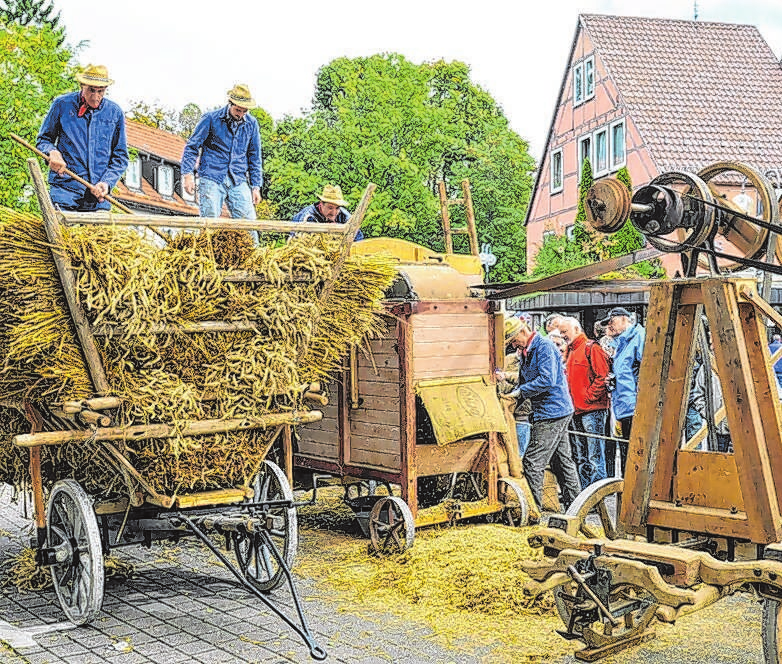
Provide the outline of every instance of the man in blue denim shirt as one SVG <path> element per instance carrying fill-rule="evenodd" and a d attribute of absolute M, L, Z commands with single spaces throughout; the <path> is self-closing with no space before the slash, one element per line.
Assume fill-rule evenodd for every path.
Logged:
<path fill-rule="evenodd" d="M 124 114 L 117 104 L 104 98 L 107 87 L 113 83 L 104 65 L 88 65 L 86 69 L 76 75 L 81 90 L 56 97 L 43 122 L 36 141 L 37 148 L 49 157 L 49 177 L 50 193 L 53 203 L 61 209 L 80 211 L 110 210 L 110 205 L 104 198 L 116 184 L 128 165 Z M 67 169 L 93 184 L 88 188 L 63 172 Z"/>
<path fill-rule="evenodd" d="M 567 431 L 574 409 L 560 354 L 552 342 L 532 329 L 528 320 L 519 318 L 513 335 L 507 334 L 506 339 L 508 344 L 520 351 L 520 359 L 518 385 L 511 395 L 524 399 L 529 398 L 532 404 L 530 441 L 523 458 L 524 473 L 538 507 L 542 506 L 544 471 L 549 463 L 561 489 L 563 506 L 566 511 L 581 490 L 579 476 L 573 459 Z"/>
<path fill-rule="evenodd" d="M 221 216 L 223 203 L 227 203 L 232 218 L 256 220 L 254 205 L 260 204 L 261 170 L 262 166 L 260 134 L 257 120 L 247 112 L 257 105 L 246 85 L 238 84 L 228 92 L 228 104 L 223 108 L 203 114 L 185 147 L 181 164 L 184 190 L 192 196 L 195 192 L 194 170 L 198 159 L 199 185 L 199 208 L 202 217 L 216 218 Z"/>

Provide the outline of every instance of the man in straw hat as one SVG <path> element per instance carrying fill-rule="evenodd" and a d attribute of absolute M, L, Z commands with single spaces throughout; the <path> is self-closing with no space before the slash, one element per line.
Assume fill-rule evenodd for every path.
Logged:
<path fill-rule="evenodd" d="M 524 473 L 538 507 L 542 506 L 544 471 L 548 465 L 554 474 L 561 490 L 564 510 L 573 502 L 581 489 L 578 473 L 573 460 L 567 431 L 574 409 L 559 351 L 549 339 L 540 335 L 533 329 L 529 317 L 521 317 L 505 328 L 505 343 L 518 351 L 520 357 L 518 384 L 511 394 L 521 399 L 530 399 L 532 408 L 530 438 L 523 460 Z"/>
<path fill-rule="evenodd" d="M 293 218 L 293 222 L 340 223 L 347 223 L 351 216 L 346 208 L 348 204 L 343 198 L 341 188 L 337 185 L 326 184 L 322 193 L 318 197 L 319 201 L 302 208 Z M 364 238 L 362 231 L 358 229 L 354 239 L 358 241 Z"/>
<path fill-rule="evenodd" d="M 261 146 L 258 122 L 248 111 L 257 106 L 247 85 L 238 83 L 228 93 L 228 102 L 225 107 L 203 114 L 185 147 L 181 163 L 184 190 L 192 196 L 195 192 L 195 170 L 198 161 L 199 187 L 199 208 L 202 217 L 216 218 L 220 216 L 225 202 L 232 217 L 252 220 L 256 219 L 254 206 L 261 202 L 262 165 Z"/>
<path fill-rule="evenodd" d="M 53 102 L 40 129 L 36 143 L 39 150 L 48 155 L 50 172 L 48 178 L 52 202 L 63 210 L 90 211 L 110 209 L 110 205 L 104 198 L 116 184 L 128 165 L 124 114 L 118 105 L 104 97 L 107 87 L 113 83 L 104 65 L 89 65 L 76 76 L 81 90 L 57 97 Z M 93 184 L 88 188 L 63 172 L 67 169 Z"/>

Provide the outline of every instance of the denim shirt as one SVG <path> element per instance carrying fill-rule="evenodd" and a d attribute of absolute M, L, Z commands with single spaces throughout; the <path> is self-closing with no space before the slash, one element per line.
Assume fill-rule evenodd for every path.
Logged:
<path fill-rule="evenodd" d="M 560 352 L 550 340 L 536 333 L 529 342 L 527 347 L 521 354 L 519 370 L 519 389 L 522 399 L 529 398 L 532 405 L 531 421 L 536 422 L 564 417 L 573 413 L 574 409 Z"/>
<path fill-rule="evenodd" d="M 292 222 L 330 223 L 320 212 L 316 203 L 307 206 L 301 210 L 293 217 Z M 338 223 L 343 224 L 348 222 L 351 216 L 349 212 L 344 208 L 340 207 L 334 223 Z M 358 228 L 353 241 L 359 241 L 364 239 L 363 232 Z"/>
<path fill-rule="evenodd" d="M 235 186 L 248 180 L 251 187 L 260 189 L 262 169 L 261 144 L 257 120 L 249 113 L 236 123 L 236 129 L 232 133 L 230 126 L 229 106 L 203 114 L 184 149 L 181 165 L 182 176 L 193 173 L 200 151 L 200 158 L 198 168 L 200 177 L 222 184 L 228 175 Z"/>
<path fill-rule="evenodd" d="M 91 183 L 105 182 L 111 191 L 127 167 L 128 163 L 124 114 L 117 104 L 104 98 L 98 108 L 87 112 L 85 116 L 78 118 L 80 91 L 59 96 L 55 99 L 44 120 L 37 138 L 36 147 L 47 156 L 53 149 L 60 152 L 69 170 Z M 70 177 L 50 171 L 48 178 L 53 203 L 72 208 L 84 194 L 86 187 Z M 101 209 L 110 209 L 110 204 L 105 200 L 96 206 Z"/>
<path fill-rule="evenodd" d="M 612 360 L 613 371 L 616 379 L 616 387 L 611 396 L 612 407 L 615 418 L 620 419 L 633 416 L 636 405 L 640 365 L 645 341 L 645 330 L 642 326 L 635 324 L 624 331 L 616 340 L 616 350 Z"/>

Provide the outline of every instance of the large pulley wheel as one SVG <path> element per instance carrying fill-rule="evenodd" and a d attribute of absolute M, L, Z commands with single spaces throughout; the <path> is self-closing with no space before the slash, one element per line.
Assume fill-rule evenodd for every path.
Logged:
<path fill-rule="evenodd" d="M 762 625 L 762 644 L 765 664 L 782 664 L 782 635 L 779 633 L 782 628 L 782 602 L 766 598 L 763 602 Z"/>
<path fill-rule="evenodd" d="M 415 527 L 412 513 L 403 499 L 393 496 L 387 496 L 381 498 L 374 504 L 370 513 L 369 522 L 370 546 L 372 551 L 377 554 L 401 553 L 413 546 Z"/>
<path fill-rule="evenodd" d="M 47 547 L 53 551 L 56 562 L 51 567 L 54 589 L 63 610 L 70 621 L 77 625 L 85 624 L 95 619 L 101 610 L 104 591 L 104 564 L 101 538 L 92 502 L 84 490 L 75 480 L 67 479 L 56 482 L 50 494 L 46 519 Z"/>
<path fill-rule="evenodd" d="M 619 230 L 629 218 L 631 209 L 631 197 L 630 192 L 624 184 L 614 178 L 606 178 L 595 181 L 589 191 L 584 206 L 587 223 L 597 231 L 605 233 L 613 233 Z"/>
<path fill-rule="evenodd" d="M 716 223 L 715 248 L 720 252 L 735 255 L 739 258 L 759 260 L 766 254 L 769 230 L 755 225 L 749 221 L 731 214 L 732 211 L 739 211 L 766 223 L 778 224 L 780 216 L 778 204 L 773 186 L 766 178 L 753 168 L 740 162 L 723 161 L 707 166 L 698 173 L 699 177 L 708 184 L 717 205 L 721 207 Z M 725 259 L 718 259 L 719 268 L 729 271 L 744 269 L 746 267 L 738 262 Z M 747 197 L 746 202 L 751 209 L 744 209 L 733 200 L 737 197 L 736 191 L 742 184 L 746 184 L 740 191 Z M 782 239 L 778 238 L 775 250 L 778 256 L 782 259 Z M 699 263 L 704 267 L 708 265 L 704 260 Z"/>
<path fill-rule="evenodd" d="M 297 518 L 296 507 L 270 504 L 252 508 L 251 512 L 257 512 L 266 518 L 268 539 L 258 532 L 232 532 L 233 547 L 239 568 L 247 581 L 264 593 L 271 592 L 280 586 L 286 579 L 285 571 L 280 562 L 279 556 L 289 571 L 293 566 L 297 551 Z M 265 460 L 253 483 L 254 493 L 252 503 L 266 503 L 280 501 L 288 501 L 292 503 L 294 499 L 292 490 L 283 471 L 273 462 Z"/>
<path fill-rule="evenodd" d="M 624 479 L 608 478 L 594 483 L 581 491 L 565 513 L 569 516 L 577 517 L 579 521 L 579 531 L 588 538 L 593 539 L 602 537 L 613 540 L 623 536 L 623 530 L 619 518 L 621 513 Z M 602 527 L 602 535 L 597 529 Z"/>

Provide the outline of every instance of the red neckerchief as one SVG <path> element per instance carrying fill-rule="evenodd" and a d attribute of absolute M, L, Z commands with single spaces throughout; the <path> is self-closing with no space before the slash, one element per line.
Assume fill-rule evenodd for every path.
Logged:
<path fill-rule="evenodd" d="M 525 359 L 526 359 L 528 352 L 528 350 L 530 346 L 533 339 L 537 333 L 535 330 L 529 338 L 526 345 L 523 348 L 523 355 Z"/>
<path fill-rule="evenodd" d="M 84 116 L 88 110 L 96 110 L 91 107 L 87 105 L 86 101 L 83 96 L 80 95 L 79 101 L 80 103 L 79 109 L 77 115 L 80 118 Z"/>

